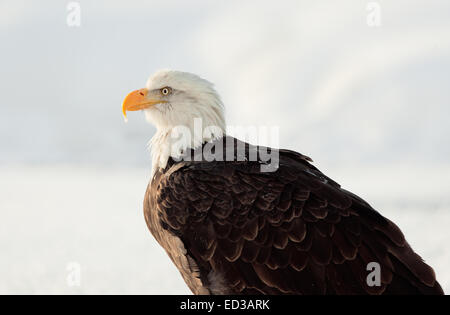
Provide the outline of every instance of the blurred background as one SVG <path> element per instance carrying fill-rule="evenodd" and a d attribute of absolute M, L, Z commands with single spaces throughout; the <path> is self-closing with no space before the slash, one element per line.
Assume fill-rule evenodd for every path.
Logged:
<path fill-rule="evenodd" d="M 231 125 L 280 126 L 280 147 L 296 150 L 312 157 L 316 166 L 343 186 L 364 198 L 383 214 L 398 224 L 415 250 L 434 268 L 445 291 L 450 293 L 450 255 L 448 226 L 450 222 L 450 2 L 444 0 L 344 1 L 136 1 L 44 1 L 0 0 L 0 293 L 65 294 L 115 293 L 176 294 L 190 293 L 172 263 L 147 230 L 142 213 L 142 200 L 149 179 L 151 164 L 146 145 L 156 130 L 138 113 L 129 113 L 129 123 L 125 124 L 121 115 L 121 102 L 128 92 L 143 87 L 149 75 L 158 69 L 168 68 L 192 72 L 214 82 L 225 103 L 227 123 Z"/>

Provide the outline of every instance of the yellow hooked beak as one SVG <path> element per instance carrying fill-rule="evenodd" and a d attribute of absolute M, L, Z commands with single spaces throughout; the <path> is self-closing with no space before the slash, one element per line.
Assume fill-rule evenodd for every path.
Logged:
<path fill-rule="evenodd" d="M 148 91 L 146 88 L 134 91 L 128 94 L 124 100 L 122 106 L 122 110 L 125 120 L 127 120 L 126 111 L 136 111 L 145 109 L 149 108 L 154 105 L 160 103 L 166 103 L 167 101 L 157 99 L 153 100 L 147 98 Z"/>

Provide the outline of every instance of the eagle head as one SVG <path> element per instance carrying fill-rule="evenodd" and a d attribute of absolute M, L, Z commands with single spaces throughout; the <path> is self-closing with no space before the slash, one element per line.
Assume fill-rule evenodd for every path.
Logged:
<path fill-rule="evenodd" d="M 224 117 L 223 104 L 212 83 L 192 73 L 169 70 L 161 70 L 150 76 L 146 84 L 146 87 L 132 92 L 127 95 L 122 105 L 122 109 L 125 120 L 127 111 L 134 111 L 143 110 L 148 121 L 154 125 L 159 130 L 166 130 L 181 126 L 191 127 L 194 123 L 194 119 L 201 119 L 204 126 L 210 125 L 214 125 L 224 130 Z"/>
<path fill-rule="evenodd" d="M 188 148 L 194 148 L 205 142 L 222 136 L 225 132 L 225 124 L 223 104 L 220 97 L 210 82 L 194 74 L 179 71 L 167 70 L 160 70 L 149 78 L 144 88 L 129 93 L 124 100 L 122 106 L 122 111 L 125 118 L 128 111 L 134 111 L 143 110 L 147 120 L 157 128 L 157 132 L 151 141 L 153 161 L 153 168 L 164 167 L 169 157 L 177 157 Z"/>

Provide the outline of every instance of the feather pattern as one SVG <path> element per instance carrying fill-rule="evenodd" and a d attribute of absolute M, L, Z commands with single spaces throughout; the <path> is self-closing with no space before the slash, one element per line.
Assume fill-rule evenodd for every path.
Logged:
<path fill-rule="evenodd" d="M 196 294 L 436 294 L 442 294 L 442 290 L 435 277 L 433 270 L 413 251 L 396 225 L 385 218 L 359 197 L 345 190 L 310 164 L 310 159 L 296 152 L 279 150 L 279 168 L 273 173 L 261 173 L 259 161 L 243 161 L 209 162 L 203 161 L 181 162 L 169 161 L 165 169 L 156 172 L 146 194 L 144 209 L 146 220 L 150 230 L 172 259 L 190 288 Z M 367 271 L 366 267 L 369 262 L 379 262 L 381 269 L 381 286 L 369 286 L 366 282 Z M 233 138 L 234 148 L 243 144 Z M 248 153 L 249 145 L 244 143 Z"/>

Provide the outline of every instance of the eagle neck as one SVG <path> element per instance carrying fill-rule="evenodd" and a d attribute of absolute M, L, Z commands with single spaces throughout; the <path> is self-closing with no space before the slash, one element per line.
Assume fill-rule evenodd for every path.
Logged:
<path fill-rule="evenodd" d="M 201 146 L 206 142 L 218 139 L 224 136 L 224 132 L 222 128 L 214 128 L 213 130 L 206 128 L 195 131 L 195 126 L 181 126 L 176 127 L 170 127 L 162 129 L 158 129 L 156 133 L 149 142 L 149 146 L 151 151 L 152 165 L 152 178 L 156 171 L 162 169 L 166 168 L 169 158 L 173 158 L 177 160 L 185 155 L 188 150 L 195 149 Z"/>

